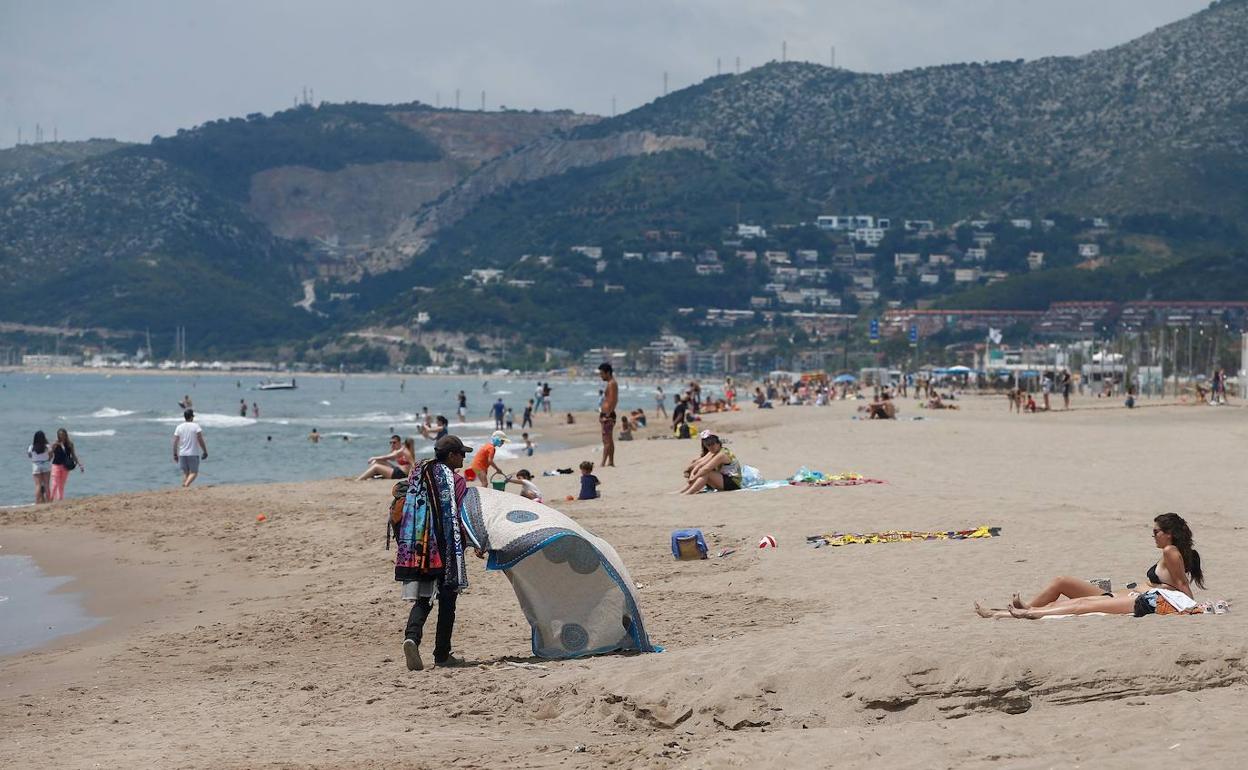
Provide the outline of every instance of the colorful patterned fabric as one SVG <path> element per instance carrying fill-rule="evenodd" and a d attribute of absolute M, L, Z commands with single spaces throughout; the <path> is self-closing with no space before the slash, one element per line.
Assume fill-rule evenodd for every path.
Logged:
<path fill-rule="evenodd" d="M 414 464 L 409 477 L 409 487 L 400 521 L 395 527 L 396 542 L 395 579 L 401 581 L 441 579 L 443 586 L 459 592 L 468 585 L 461 533 L 460 514 L 455 498 L 454 472 L 442 463 L 427 460 Z"/>
<path fill-rule="evenodd" d="M 971 530 L 949 531 L 887 531 L 868 533 L 837 533 L 808 536 L 807 542 L 817 548 L 825 546 L 837 547 L 846 545 L 941 540 L 959 540 L 988 538 L 1000 536 L 1002 528 L 984 526 Z"/>
<path fill-rule="evenodd" d="M 819 471 L 815 471 L 803 466 L 789 480 L 789 484 L 795 486 L 815 486 L 819 487 L 832 486 L 851 486 L 887 483 L 879 479 L 869 478 L 861 474 L 850 472 L 844 472 L 837 474 L 826 474 Z"/>

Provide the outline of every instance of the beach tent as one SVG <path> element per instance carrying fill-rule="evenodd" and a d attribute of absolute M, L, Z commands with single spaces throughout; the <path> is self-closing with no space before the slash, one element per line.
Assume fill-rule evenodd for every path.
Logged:
<path fill-rule="evenodd" d="M 960 365 L 955 366 L 950 367 L 945 371 L 949 374 L 968 374 L 973 371 L 968 367 Z"/>
<path fill-rule="evenodd" d="M 836 376 L 832 381 L 837 384 L 857 382 L 857 378 L 853 375 L 847 373 Z"/>
<path fill-rule="evenodd" d="M 503 571 L 511 583 L 531 629 L 533 655 L 546 658 L 572 658 L 621 650 L 658 651 L 648 640 L 632 580 L 614 548 L 559 511 L 512 493 L 470 486 L 464 498 L 462 516 L 470 535 L 489 553 L 487 569 Z"/>

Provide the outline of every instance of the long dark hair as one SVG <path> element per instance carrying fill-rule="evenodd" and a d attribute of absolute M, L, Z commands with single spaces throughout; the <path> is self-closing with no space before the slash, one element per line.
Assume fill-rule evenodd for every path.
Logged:
<path fill-rule="evenodd" d="M 61 427 L 57 432 L 57 442 L 67 454 L 72 456 L 74 453 L 74 445 L 66 429 Z"/>
<path fill-rule="evenodd" d="M 46 451 L 49 443 L 44 432 L 40 430 L 34 433 L 32 441 L 32 446 L 35 452 L 41 453 Z"/>
<path fill-rule="evenodd" d="M 1171 536 L 1173 545 L 1179 550 L 1184 562 L 1185 569 L 1191 577 L 1193 583 L 1204 589 L 1203 574 L 1199 552 L 1194 549 L 1194 539 L 1190 528 L 1186 521 L 1177 513 L 1169 512 L 1158 516 L 1153 520 L 1160 530 Z"/>

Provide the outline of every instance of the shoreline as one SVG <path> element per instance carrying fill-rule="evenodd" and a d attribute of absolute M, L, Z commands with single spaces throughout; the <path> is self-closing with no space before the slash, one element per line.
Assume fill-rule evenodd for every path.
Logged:
<path fill-rule="evenodd" d="M 0 554 L 31 557 L 45 576 L 70 578 L 65 584 L 54 589 L 53 593 L 77 593 L 86 616 L 101 621 L 84 631 L 58 635 L 36 646 L 8 656 L 0 656 L 0 661 L 29 654 L 67 650 L 115 638 L 137 625 L 150 621 L 178 603 L 154 587 L 162 582 L 168 583 L 170 576 L 161 569 L 148 569 L 122 561 L 101 562 L 95 558 L 100 552 L 117 553 L 120 544 L 97 533 L 76 532 L 73 538 L 60 538 L 53 544 L 41 529 L 5 522 L 0 529 Z M 0 506 L 0 520 L 8 512 L 36 514 L 68 504 L 108 506 L 119 500 L 128 506 L 132 498 L 150 495 L 182 494 L 180 488 L 158 488 L 69 498 L 61 503 L 41 505 Z M 204 483 L 192 488 L 241 492 L 250 489 L 283 488 L 292 484 L 326 484 L 343 483 L 390 487 L 385 478 L 358 482 L 348 475 L 296 481 L 279 481 L 260 483 Z M 558 457 L 560 453 L 598 451 L 598 445 L 580 442 L 592 440 L 598 434 L 579 421 L 572 431 L 563 431 L 563 445 L 542 454 Z M 526 457 L 509 459 L 508 464 L 523 465 Z M 534 473 L 541 482 L 541 470 Z"/>

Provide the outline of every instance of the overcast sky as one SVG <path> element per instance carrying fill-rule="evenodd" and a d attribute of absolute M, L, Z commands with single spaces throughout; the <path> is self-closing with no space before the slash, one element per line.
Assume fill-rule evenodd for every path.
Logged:
<path fill-rule="evenodd" d="M 838 65 L 859 71 L 883 72 L 944 63 L 1080 54 L 1117 45 L 1207 6 L 1203 0 L 640 0 L 0 0 L 0 148 L 15 144 L 19 125 L 27 142 L 39 122 L 50 141 L 54 125 L 63 140 L 106 136 L 141 142 L 213 119 L 288 108 L 304 86 L 314 89 L 316 100 L 384 102 L 420 101 L 452 105 L 458 87 L 464 108 L 478 108 L 485 89 L 487 108 L 564 108 L 609 115 L 614 95 L 620 113 L 660 96 L 666 70 L 672 91 L 715 74 L 717 57 L 731 73 L 739 56 L 743 70 L 779 57 L 785 40 L 789 59 L 827 63 L 834 45 Z"/>

